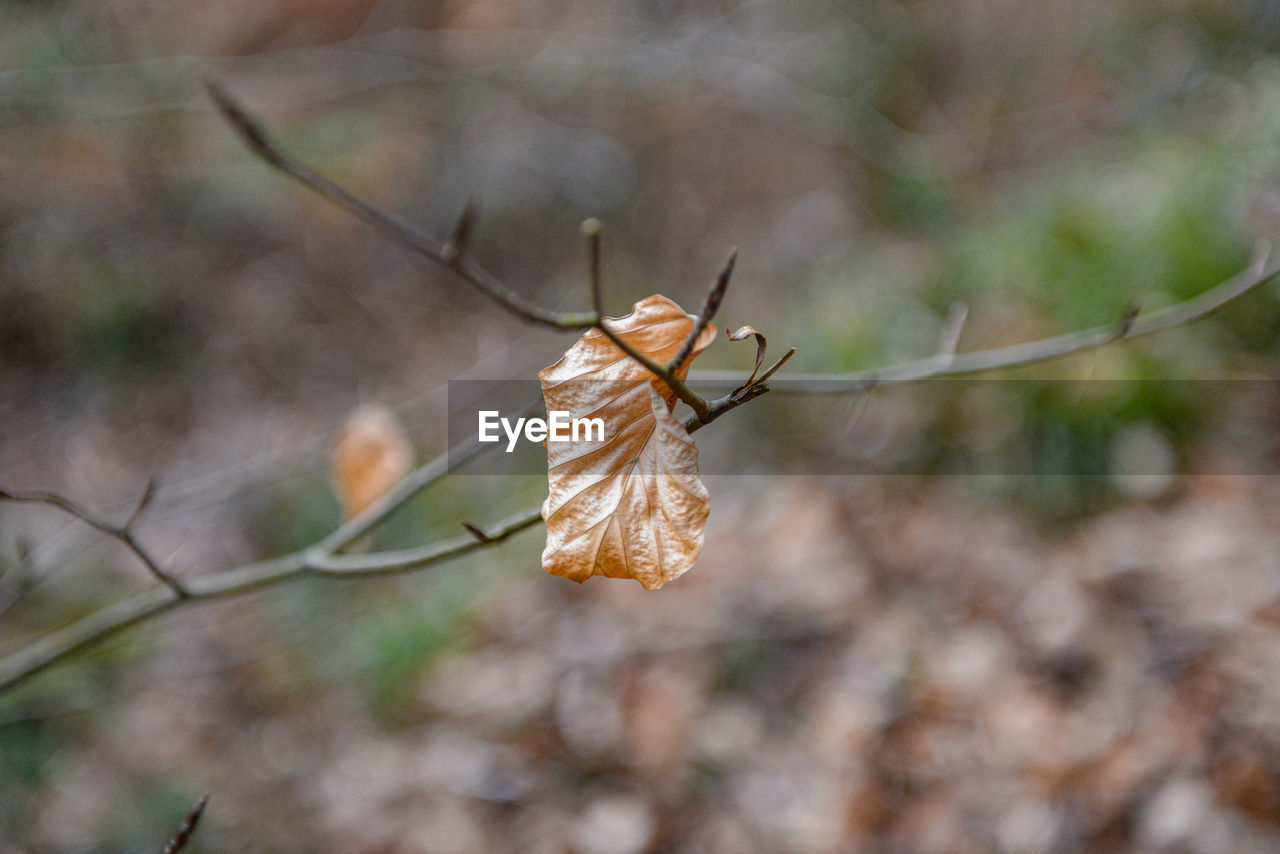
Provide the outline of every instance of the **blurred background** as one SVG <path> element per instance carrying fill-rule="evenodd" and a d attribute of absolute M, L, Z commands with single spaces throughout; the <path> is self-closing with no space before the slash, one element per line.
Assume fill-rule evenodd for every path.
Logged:
<path fill-rule="evenodd" d="M 424 460 L 445 449 L 447 380 L 530 379 L 572 340 L 525 326 L 252 158 L 210 108 L 200 81 L 214 77 L 270 123 L 285 148 L 375 202 L 442 235 L 470 197 L 481 211 L 474 256 L 540 305 L 586 308 L 582 218 L 603 220 L 609 312 L 659 291 L 693 310 L 731 245 L 741 249 L 722 324 L 754 324 L 803 371 L 844 372 L 932 354 L 952 303 L 970 308 L 960 349 L 996 346 L 1114 321 L 1133 299 L 1149 310 L 1198 294 L 1244 267 L 1255 239 L 1280 239 L 1280 8 L 1273 0 L 1000 0 L 811 2 L 273 0 L 0 2 L 0 484 L 53 490 L 122 521 L 153 476 L 160 487 L 138 534 L 180 576 L 213 572 L 308 545 L 340 520 L 329 478 L 329 452 L 347 414 L 366 402 L 392 407 Z M 713 510 L 699 566 L 657 593 L 603 578 L 580 586 L 541 573 L 539 528 L 463 560 L 395 580 L 299 583 L 171 613 L 78 657 L 0 699 L 0 852 L 157 851 L 203 791 L 213 798 L 190 851 L 245 852 L 1270 852 L 1280 846 L 1280 482 L 1280 388 L 1280 301 L 1272 285 L 1194 326 L 1002 376 L 1036 381 L 881 390 L 809 425 L 801 399 L 769 394 L 698 435 L 700 447 L 762 448 L 808 472 L 826 460 L 909 461 L 914 477 L 709 476 Z M 121 547 L 45 508 L 0 506 L 0 655 L 149 582 Z M 396 517 L 372 547 L 419 544 L 536 504 L 546 480 L 455 475 Z M 719 340 L 697 366 L 748 370 L 751 346 Z M 930 472 L 1028 470 L 1042 474 L 961 477 Z"/>

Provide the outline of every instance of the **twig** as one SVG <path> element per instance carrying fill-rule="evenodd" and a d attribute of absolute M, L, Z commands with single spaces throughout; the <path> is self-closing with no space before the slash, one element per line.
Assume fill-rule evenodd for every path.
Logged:
<path fill-rule="evenodd" d="M 198 824 L 209 799 L 207 792 L 200 799 L 192 810 L 187 815 L 176 833 L 162 851 L 162 854 L 178 854 L 188 843 Z"/>
<path fill-rule="evenodd" d="M 183 583 L 163 569 L 159 564 L 138 541 L 133 532 L 133 526 L 139 516 L 145 509 L 154 491 L 154 483 L 150 481 L 137 507 L 123 526 L 114 525 L 101 519 L 62 496 L 46 492 L 15 492 L 0 490 L 0 501 L 41 504 L 57 508 L 95 529 L 117 540 L 126 546 L 154 577 L 172 590 L 180 599 L 190 595 Z"/>
<path fill-rule="evenodd" d="M 764 383 L 768 380 L 796 354 L 796 348 L 792 347 L 761 375 L 752 385 L 759 385 Z"/>
<path fill-rule="evenodd" d="M 726 413 L 768 392 L 771 388 L 758 381 L 746 387 L 709 402 L 707 415 L 703 418 L 696 415 L 688 417 L 683 425 L 688 433 L 692 433 L 714 421 Z"/>
<path fill-rule="evenodd" d="M 708 403 L 698 395 L 667 366 L 659 364 L 630 345 L 625 339 L 609 328 L 608 324 L 611 318 L 602 318 L 597 327 L 614 345 L 658 377 L 672 389 L 680 399 L 690 406 L 699 420 L 705 421 L 709 414 Z"/>
<path fill-rule="evenodd" d="M 776 391 L 795 394 L 840 394 L 864 390 L 881 384 L 910 382 L 1020 367 L 1098 348 L 1114 342 L 1136 338 L 1193 322 L 1208 316 L 1280 276 L 1280 264 L 1266 268 L 1271 246 L 1260 240 L 1248 267 L 1240 273 L 1193 298 L 1159 310 L 1140 314 L 1131 305 L 1117 322 L 1072 333 L 1016 344 L 941 357 L 937 355 L 889 366 L 836 374 L 799 373 L 786 375 L 786 386 L 777 386 Z M 725 371 L 693 371 L 688 378 L 688 383 L 708 388 L 731 387 L 741 382 L 741 373 Z"/>
<path fill-rule="evenodd" d="M 206 80 L 208 93 L 223 115 L 251 149 L 268 163 L 347 211 L 397 240 L 412 251 L 452 271 L 511 313 L 527 321 L 565 330 L 597 328 L 622 350 L 660 378 L 701 417 L 708 413 L 708 405 L 668 368 L 659 365 L 632 347 L 607 327 L 602 311 L 597 258 L 593 260 L 592 289 L 594 311 L 571 313 L 553 312 L 535 305 L 511 290 L 494 276 L 469 260 L 464 253 L 465 240 L 473 226 L 470 205 L 454 228 L 454 237 L 442 244 L 433 241 L 408 224 L 372 205 L 297 160 L 274 143 L 261 123 L 253 117 L 218 84 Z M 599 228 L 592 242 L 598 252 Z"/>
<path fill-rule="evenodd" d="M 308 564 L 308 556 L 318 561 L 325 556 L 337 554 L 379 525 L 415 496 L 447 474 L 451 466 L 459 465 L 493 446 L 476 442 L 469 442 L 422 465 L 373 502 L 364 510 L 310 548 L 279 558 L 195 578 L 183 586 L 183 595 L 179 595 L 168 585 L 144 591 L 85 617 L 61 630 L 48 635 L 0 661 L 0 694 L 64 659 L 140 622 L 163 613 L 179 603 L 244 593 L 292 579 L 314 571 Z M 433 562 L 464 554 L 465 550 L 452 549 L 429 561 Z M 515 530 L 504 530 L 500 538 L 512 535 Z M 499 535 L 490 532 L 491 541 L 497 541 Z M 57 496 L 50 496 L 65 504 L 72 505 Z M 384 565 L 377 572 L 384 575 L 387 570 Z"/>
<path fill-rule="evenodd" d="M 218 84 L 207 80 L 207 91 L 226 119 L 253 151 L 269 164 L 361 219 L 394 238 L 412 251 L 452 271 L 511 313 L 527 321 L 561 329 L 585 329 L 593 325 L 596 318 L 590 313 L 558 313 L 541 308 L 508 288 L 494 276 L 468 260 L 465 255 L 423 235 L 412 226 L 371 205 L 294 158 L 275 144 L 259 121 L 251 115 Z"/>
<path fill-rule="evenodd" d="M 723 268 L 710 289 L 693 327 L 680 349 L 667 366 L 672 373 L 678 375 L 693 353 L 697 340 L 717 313 L 726 291 L 736 263 L 738 249 L 734 248 L 730 253 Z"/>
<path fill-rule="evenodd" d="M 468 531 L 477 542 L 484 544 L 490 542 L 491 539 L 487 533 L 477 526 L 467 521 L 461 521 L 462 527 Z"/>
<path fill-rule="evenodd" d="M 472 533 L 416 548 L 392 550 L 363 555 L 339 555 L 322 552 L 310 553 L 305 556 L 305 571 L 317 575 L 351 578 L 399 574 L 456 557 L 501 542 L 541 520 L 541 505 L 506 518 L 482 533 L 484 539 L 479 539 Z"/>
<path fill-rule="evenodd" d="M 597 317 L 603 319 L 605 315 L 603 301 L 602 280 L 601 245 L 601 235 L 602 227 L 600 221 L 594 218 L 588 218 L 582 223 L 580 228 L 588 243 L 589 263 L 589 278 L 593 309 Z"/>
<path fill-rule="evenodd" d="M 314 548 L 278 558 L 195 578 L 187 584 L 187 596 L 179 597 L 166 586 L 152 587 L 87 616 L 62 629 L 45 636 L 0 661 L 0 695 L 55 664 L 122 631 L 182 604 L 233 596 L 305 577 L 359 578 L 402 573 L 449 560 L 499 543 L 541 520 L 540 506 L 503 520 L 486 532 L 487 540 L 483 543 L 468 535 L 420 548 L 353 556 L 337 554 Z"/>

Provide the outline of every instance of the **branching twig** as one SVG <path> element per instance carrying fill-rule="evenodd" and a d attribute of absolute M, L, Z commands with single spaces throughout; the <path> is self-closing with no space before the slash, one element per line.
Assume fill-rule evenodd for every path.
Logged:
<path fill-rule="evenodd" d="M 581 230 L 588 243 L 589 265 L 589 278 L 593 310 L 598 318 L 604 318 L 605 314 L 602 283 L 601 240 L 602 225 L 596 218 L 587 218 L 581 225 Z"/>
<path fill-rule="evenodd" d="M 635 348 L 609 327 L 610 318 L 602 318 L 597 328 L 616 346 L 633 359 L 657 376 L 673 390 L 679 398 L 693 409 L 696 417 L 699 421 L 706 422 L 709 414 L 708 403 L 698 395 L 667 366 L 659 364 Z"/>
<path fill-rule="evenodd" d="M 598 227 L 593 239 L 592 288 L 593 311 L 573 313 L 554 312 L 533 304 L 509 288 L 494 276 L 468 259 L 464 253 L 465 241 L 473 226 L 470 205 L 464 212 L 450 240 L 440 244 L 423 235 L 413 227 L 363 200 L 296 159 L 274 143 L 262 124 L 217 84 L 210 81 L 205 84 L 209 94 L 224 116 L 251 149 L 269 164 L 398 241 L 412 251 L 450 270 L 514 315 L 527 321 L 565 330 L 597 328 L 624 352 L 659 377 L 701 418 L 709 414 L 708 405 L 666 366 L 661 366 L 636 350 L 608 328 L 601 307 L 603 301 L 599 289 L 598 254 Z"/>
<path fill-rule="evenodd" d="M 184 602 L 241 594 L 310 574 L 331 575 L 322 565 L 372 530 L 419 493 L 446 475 L 451 466 L 460 465 L 492 446 L 473 442 L 435 458 L 416 469 L 367 507 L 310 548 L 283 557 L 198 577 L 182 585 L 181 596 L 169 584 L 140 592 L 42 638 L 0 661 L 0 694 L 75 653 Z M 414 554 L 425 565 L 468 553 L 467 544 L 476 547 L 500 541 L 522 529 L 515 524 L 524 521 L 524 528 L 538 520 L 538 512 L 529 520 L 527 512 L 488 531 L 485 543 L 459 538 L 436 545 L 437 555 Z M 379 561 L 373 574 L 386 574 L 392 570 L 387 561 Z M 77 516 L 107 534 L 112 532 L 89 518 Z M 74 506 L 60 497 L 39 495 L 55 499 L 54 506 Z M 403 571 L 416 567 L 402 562 L 393 571 Z M 342 573 L 347 577 L 353 575 L 349 564 Z M 11 492 L 0 491 L 0 498 L 16 495 Z"/>
<path fill-rule="evenodd" d="M 371 205 L 294 158 L 275 144 L 262 125 L 217 84 L 210 81 L 206 83 L 209 94 L 224 116 L 251 149 L 269 164 L 397 240 L 412 251 L 450 270 L 513 314 L 527 321 L 561 329 L 585 329 L 595 324 L 593 313 L 562 313 L 549 311 L 530 302 L 507 287 L 494 276 L 467 259 L 466 254 L 452 250 L 449 244 L 432 241 L 408 224 Z"/>
<path fill-rule="evenodd" d="M 155 578 L 167 586 L 180 598 L 189 595 L 183 583 L 164 570 L 154 558 L 138 541 L 133 531 L 133 526 L 150 501 L 154 491 L 154 481 L 150 481 L 138 505 L 124 525 L 118 526 L 101 519 L 62 496 L 45 492 L 11 492 L 0 489 L 0 501 L 40 504 L 56 507 L 87 525 L 119 541 L 128 548 Z"/>
<path fill-rule="evenodd" d="M 241 594 L 297 578 L 317 575 L 350 579 L 410 571 L 487 548 L 540 521 L 540 508 L 531 508 L 483 531 L 484 541 L 472 534 L 414 549 L 355 556 L 338 553 L 373 528 L 413 496 L 448 472 L 448 456 L 429 462 L 311 549 L 263 562 L 193 579 L 186 585 L 187 597 L 180 599 L 169 586 L 154 587 L 87 616 L 0 661 L 0 694 L 73 654 L 182 603 Z M 1019 366 L 1099 347 L 1111 342 L 1159 331 L 1204 317 L 1280 275 L 1280 268 L 1263 269 L 1268 254 L 1260 252 L 1249 270 L 1195 298 L 1159 311 L 1134 317 L 1130 311 L 1118 324 L 1068 335 L 956 356 L 952 365 L 939 364 L 936 357 L 853 374 L 816 377 L 807 374 L 802 381 L 820 383 L 816 391 L 825 391 L 821 383 L 834 382 L 840 392 L 871 388 L 879 382 L 909 383 L 943 376 Z M 763 392 L 761 384 L 791 356 L 790 351 L 753 385 L 710 402 L 706 419 L 695 415 L 684 423 L 691 433 Z M 455 463 L 487 446 L 476 445 L 454 454 Z M 723 381 L 738 386 L 742 378 L 736 373 Z"/>
<path fill-rule="evenodd" d="M 0 661 L 0 695 L 17 686 L 51 666 L 130 627 L 165 612 L 180 604 L 238 595 L 304 577 L 358 578 L 403 573 L 448 560 L 499 543 L 541 520 L 540 506 L 505 519 L 483 532 L 486 539 L 482 542 L 469 534 L 416 549 L 397 550 L 357 556 L 342 555 L 318 546 L 279 558 L 194 578 L 186 586 L 186 596 L 179 597 L 168 586 L 155 586 L 98 611 L 42 638 Z"/>
<path fill-rule="evenodd" d="M 793 373 L 787 375 L 787 384 L 776 389 L 788 393 L 819 394 L 841 394 L 865 390 L 881 384 L 910 382 L 1015 368 L 1095 349 L 1114 342 L 1136 338 L 1193 322 L 1208 316 L 1280 276 L 1280 264 L 1269 266 L 1270 244 L 1259 240 L 1248 267 L 1240 273 L 1193 298 L 1152 312 L 1140 313 L 1131 305 L 1116 322 L 1068 334 L 1011 345 L 951 355 L 942 354 L 889 366 L 837 374 Z M 693 371 L 688 378 L 691 384 L 711 388 L 731 387 L 741 382 L 741 373 L 726 371 Z"/>
<path fill-rule="evenodd" d="M 690 358 L 696 345 L 698 339 L 714 317 L 718 310 L 726 291 L 736 263 L 737 253 L 736 248 L 731 251 L 721 272 L 717 277 L 709 291 L 692 329 L 680 349 L 667 366 L 672 373 L 678 374 Z"/>

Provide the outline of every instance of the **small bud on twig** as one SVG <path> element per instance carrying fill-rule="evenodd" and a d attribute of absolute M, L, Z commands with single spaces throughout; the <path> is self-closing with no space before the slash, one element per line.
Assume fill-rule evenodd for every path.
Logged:
<path fill-rule="evenodd" d="M 464 207 L 451 232 L 448 240 L 441 249 L 441 256 L 450 263 L 456 263 L 464 256 L 468 248 L 472 234 L 475 215 L 474 201 L 469 199 Z"/>
<path fill-rule="evenodd" d="M 198 824 L 209 799 L 209 794 L 205 793 L 186 817 L 177 832 L 163 850 L 162 854 L 178 854 L 188 843 Z"/>

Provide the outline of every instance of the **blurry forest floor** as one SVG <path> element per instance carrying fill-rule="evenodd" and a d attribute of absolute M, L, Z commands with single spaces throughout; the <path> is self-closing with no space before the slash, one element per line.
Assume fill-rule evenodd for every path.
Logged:
<path fill-rule="evenodd" d="M 254 161 L 214 113 L 198 84 L 213 75 L 267 119 L 290 150 L 389 209 L 441 235 L 472 195 L 481 213 L 473 254 L 529 298 L 555 309 L 586 308 L 582 218 L 603 220 L 610 313 L 657 291 L 693 308 L 732 244 L 743 250 L 721 320 L 756 325 L 804 371 L 846 371 L 932 354 L 952 303 L 970 307 L 961 349 L 997 346 L 1114 321 L 1135 298 L 1149 310 L 1201 293 L 1242 268 L 1255 238 L 1280 239 L 1280 8 L 1273 3 L 968 0 L 952 3 L 363 2 L 0 3 L 0 486 L 53 489 L 121 520 L 154 475 L 160 488 L 138 531 L 178 575 L 215 571 L 307 546 L 339 520 L 326 469 L 332 440 L 357 404 L 383 402 L 403 419 L 423 460 L 442 449 L 449 379 L 530 379 L 571 341 L 523 326 Z M 694 570 L 657 593 L 600 578 L 579 586 L 540 572 L 541 530 L 429 572 L 356 584 L 310 581 L 177 611 L 60 665 L 0 701 L 0 853 L 156 850 L 204 790 L 212 800 L 189 852 L 967 852 L 1271 852 L 1280 848 L 1280 479 L 1280 300 L 1273 285 L 1202 323 L 983 384 L 878 393 L 822 412 L 772 393 L 697 434 L 713 503 L 705 547 Z M 44 508 L 0 507 L 0 653 L 148 583 L 120 548 Z M 545 478 L 450 477 L 379 532 L 377 545 L 415 545 L 532 505 L 545 496 Z M 695 367 L 746 370 L 751 346 L 720 340 Z M 862 462 L 915 476 L 799 476 Z M 937 471 L 1022 471 L 1030 460 L 1043 475 L 942 476 Z M 726 475 L 766 457 L 778 474 Z"/>
<path fill-rule="evenodd" d="M 135 850 L 157 814 L 174 816 L 203 788 L 214 794 L 196 850 L 481 851 L 1269 851 L 1280 841 L 1280 486 L 1271 477 L 1190 479 L 1165 504 L 1125 506 L 1053 536 L 987 505 L 958 482 L 780 477 L 746 491 L 731 478 L 714 478 L 709 545 L 693 573 L 657 593 L 600 578 L 581 587 L 536 574 L 539 535 L 531 533 L 488 558 L 493 565 L 445 567 L 434 578 L 389 582 L 353 602 L 342 584 L 280 590 L 247 602 L 218 603 L 165 621 L 112 681 L 99 708 L 49 709 L 51 721 L 0 722 L 8 752 L 22 736 L 83 741 L 40 771 L 46 785 L 31 794 L 29 838 L 62 851 L 93 847 L 107 836 Z M 336 637 L 332 626 L 360 626 Z"/>

